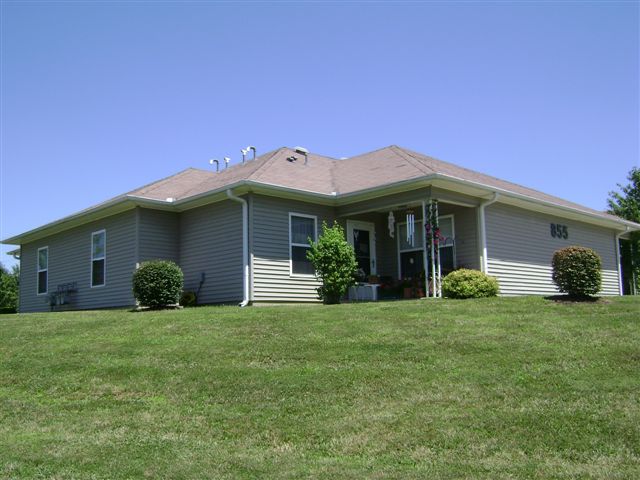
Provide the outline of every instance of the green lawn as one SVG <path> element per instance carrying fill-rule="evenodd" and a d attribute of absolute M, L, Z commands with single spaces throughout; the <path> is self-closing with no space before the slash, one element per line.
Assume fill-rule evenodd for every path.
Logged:
<path fill-rule="evenodd" d="M 336 306 L 291 306 L 255 308 L 219 307 L 140 313 L 113 311 L 0 316 L 0 478 L 564 478 L 640 478 L 640 298 L 613 298 L 594 304 L 565 304 L 537 298 L 502 298 L 472 301 L 412 301 Z"/>

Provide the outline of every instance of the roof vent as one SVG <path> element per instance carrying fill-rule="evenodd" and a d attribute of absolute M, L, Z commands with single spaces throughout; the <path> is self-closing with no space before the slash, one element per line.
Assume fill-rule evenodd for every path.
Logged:
<path fill-rule="evenodd" d="M 256 159 L 256 147 L 254 146 L 248 146 L 244 149 L 241 149 L 243 163 L 245 162 L 246 154 L 250 151 L 252 151 L 253 155 L 252 161 Z"/>
<path fill-rule="evenodd" d="M 228 168 L 229 163 L 231 160 L 231 158 L 229 157 L 224 157 L 225 167 L 225 169 Z"/>
<path fill-rule="evenodd" d="M 306 148 L 298 146 L 296 147 L 294 147 L 294 151 L 299 154 L 304 155 L 305 159 L 305 163 L 304 164 L 306 165 L 308 160 L 308 156 L 307 156 L 309 152 Z"/>
<path fill-rule="evenodd" d="M 287 157 L 286 160 L 292 163 L 296 161 L 297 159 L 297 157 L 296 157 L 292 155 L 292 156 Z"/>
<path fill-rule="evenodd" d="M 210 161 L 209 159 L 209 164 L 212 165 L 215 163 L 216 165 L 216 172 L 220 171 L 219 170 L 219 161 L 216 159 L 211 159 Z"/>

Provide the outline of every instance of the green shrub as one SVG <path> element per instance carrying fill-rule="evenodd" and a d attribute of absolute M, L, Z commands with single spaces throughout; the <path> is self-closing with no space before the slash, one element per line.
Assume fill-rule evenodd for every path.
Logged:
<path fill-rule="evenodd" d="M 322 233 L 317 242 L 311 242 L 311 248 L 307 253 L 307 258 L 313 263 L 317 276 L 322 280 L 323 285 L 317 289 L 319 297 L 326 304 L 340 303 L 341 297 L 345 295 L 349 287 L 355 284 L 355 276 L 358 269 L 354 249 L 345 239 L 345 235 L 341 226 L 335 222 L 332 228 L 323 222 Z"/>
<path fill-rule="evenodd" d="M 174 305 L 178 303 L 183 287 L 183 273 L 179 266 L 170 261 L 158 260 L 145 262 L 133 273 L 133 294 L 140 304 L 152 308 L 158 308 L 170 305 Z"/>
<path fill-rule="evenodd" d="M 450 298 L 464 299 L 469 298 L 495 297 L 499 292 L 499 285 L 497 279 L 477 270 L 465 269 L 460 269 L 450 273 L 443 279 L 442 288 L 443 296 Z"/>
<path fill-rule="evenodd" d="M 552 277 L 554 282 L 562 293 L 566 293 L 573 297 L 580 298 L 588 297 L 599 292 L 601 287 L 601 261 L 600 257 L 596 252 L 589 248 L 578 246 L 570 246 L 554 252 L 552 262 L 553 272 Z"/>
<path fill-rule="evenodd" d="M 181 306 L 186 307 L 192 307 L 196 305 L 197 303 L 197 297 L 195 293 L 191 291 L 187 291 L 182 294 L 182 295 L 179 302 Z"/>

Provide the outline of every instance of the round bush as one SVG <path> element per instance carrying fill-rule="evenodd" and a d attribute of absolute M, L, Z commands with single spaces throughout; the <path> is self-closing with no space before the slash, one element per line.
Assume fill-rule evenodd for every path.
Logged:
<path fill-rule="evenodd" d="M 552 262 L 553 272 L 552 277 L 554 282 L 562 293 L 566 293 L 573 297 L 580 298 L 588 297 L 599 292 L 601 288 L 601 261 L 600 257 L 596 252 L 589 248 L 578 246 L 570 246 L 554 252 Z"/>
<path fill-rule="evenodd" d="M 460 269 L 450 273 L 443 279 L 442 288 L 443 296 L 450 298 L 464 299 L 469 298 L 493 297 L 497 295 L 499 291 L 499 285 L 497 279 L 489 276 L 478 270 Z"/>
<path fill-rule="evenodd" d="M 156 260 L 145 262 L 133 273 L 133 294 L 140 304 L 152 308 L 158 308 L 170 305 L 174 305 L 178 303 L 183 287 L 183 273 L 179 266 L 170 261 Z"/>

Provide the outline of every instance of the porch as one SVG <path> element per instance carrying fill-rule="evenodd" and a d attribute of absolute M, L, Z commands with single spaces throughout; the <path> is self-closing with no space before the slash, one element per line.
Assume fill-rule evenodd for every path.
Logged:
<path fill-rule="evenodd" d="M 434 296 L 433 277 L 438 278 L 438 271 L 432 267 L 431 244 L 424 216 L 429 218 L 429 205 L 432 199 L 410 199 L 400 204 L 396 203 L 399 199 L 395 196 L 378 205 L 362 205 L 363 210 L 352 208 L 339 214 L 348 241 L 354 248 L 361 276 L 359 286 L 350 290 L 349 299 L 353 301 L 410 298 Z M 440 278 L 457 268 L 480 269 L 478 234 L 477 205 L 463 200 L 437 201 L 437 213 L 439 233 L 434 252 L 435 264 L 439 258 Z"/>

